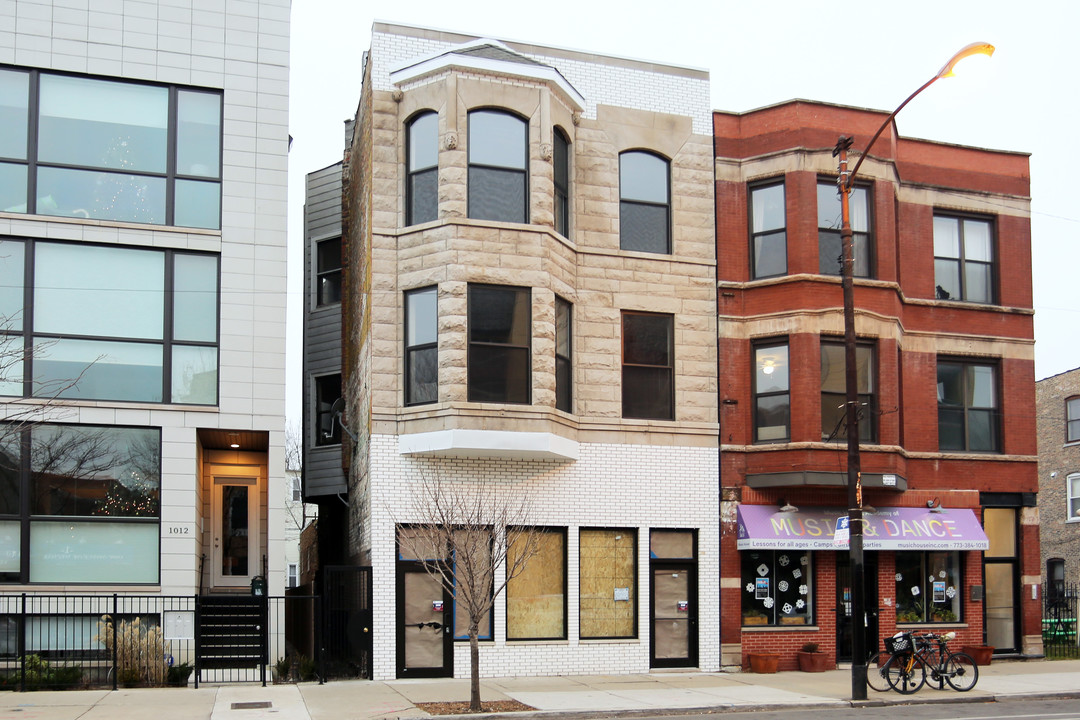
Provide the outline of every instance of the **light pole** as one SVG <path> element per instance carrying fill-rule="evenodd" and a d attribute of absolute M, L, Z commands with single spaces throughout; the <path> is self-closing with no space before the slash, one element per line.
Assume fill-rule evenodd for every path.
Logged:
<path fill-rule="evenodd" d="M 842 280 L 845 361 L 847 444 L 847 489 L 849 538 L 849 560 L 852 588 L 851 601 L 852 651 L 852 700 L 867 699 L 866 666 L 867 657 L 865 631 L 865 592 L 861 478 L 858 417 L 858 370 L 856 364 L 856 336 L 854 306 L 853 270 L 854 250 L 850 219 L 849 196 L 853 188 L 854 178 L 875 142 L 897 114 L 915 97 L 939 79 L 952 76 L 956 64 L 962 59 L 978 54 L 990 56 L 994 51 L 994 45 L 978 42 L 966 46 L 954 55 L 936 74 L 909 96 L 889 115 L 864 149 L 854 168 L 849 172 L 847 168 L 847 151 L 853 143 L 853 138 L 841 135 L 833 152 L 838 158 L 838 188 L 841 200 Z"/>

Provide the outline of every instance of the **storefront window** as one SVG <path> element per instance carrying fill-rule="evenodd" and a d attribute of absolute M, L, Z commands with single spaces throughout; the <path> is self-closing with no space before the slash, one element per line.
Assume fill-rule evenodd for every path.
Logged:
<path fill-rule="evenodd" d="M 921 622 L 956 622 L 960 620 L 961 591 L 959 551 L 939 552 L 896 552 L 895 586 L 897 623 Z"/>
<path fill-rule="evenodd" d="M 812 579 L 813 575 L 810 552 L 805 550 L 742 551 L 742 611 L 743 625 L 813 625 L 812 604 L 813 590 Z"/>

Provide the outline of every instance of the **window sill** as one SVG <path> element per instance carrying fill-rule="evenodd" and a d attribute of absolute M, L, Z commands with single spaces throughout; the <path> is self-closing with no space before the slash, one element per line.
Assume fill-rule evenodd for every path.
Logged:
<path fill-rule="evenodd" d="M 568 646 L 570 642 L 566 639 L 542 639 L 530 640 L 516 639 L 514 640 L 506 640 L 505 645 L 508 646 Z"/>
<path fill-rule="evenodd" d="M 629 637 L 625 638 L 583 638 L 579 640 L 579 644 L 584 645 L 589 645 L 594 644 L 598 645 L 607 644 L 637 644 L 641 641 L 636 637 Z"/>
<path fill-rule="evenodd" d="M 757 633 L 764 632 L 816 632 L 820 630 L 820 627 L 816 625 L 761 625 L 755 626 L 741 626 L 741 632 Z"/>
<path fill-rule="evenodd" d="M 165 232 L 192 235 L 199 235 L 219 238 L 223 235 L 221 229 L 212 229 L 128 222 L 96 218 L 82 218 L 22 213 L 0 212 L 0 219 L 55 223 L 74 225 L 98 227 L 108 227 L 122 229 L 131 229 L 156 232 Z"/>

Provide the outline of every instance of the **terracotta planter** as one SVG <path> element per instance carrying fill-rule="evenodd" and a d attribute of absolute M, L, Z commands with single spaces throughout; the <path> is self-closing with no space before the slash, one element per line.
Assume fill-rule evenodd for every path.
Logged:
<path fill-rule="evenodd" d="M 749 658 L 750 668 L 752 672 L 762 674 L 769 674 L 777 672 L 779 660 L 779 655 L 772 653 L 749 653 Z"/>
<path fill-rule="evenodd" d="M 991 664 L 992 656 L 994 649 L 992 646 L 963 646 L 961 650 L 973 658 L 977 666 L 986 666 Z"/>
<path fill-rule="evenodd" d="M 806 672 L 823 672 L 829 669 L 827 661 L 827 655 L 822 652 L 813 652 L 797 651 L 797 657 L 800 670 Z"/>

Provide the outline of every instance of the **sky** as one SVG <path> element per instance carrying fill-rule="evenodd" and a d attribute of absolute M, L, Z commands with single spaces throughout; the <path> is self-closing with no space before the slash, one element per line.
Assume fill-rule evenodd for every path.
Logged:
<path fill-rule="evenodd" d="M 632 0 L 549 0 L 543 4 L 497 0 L 378 2 L 371 0 L 295 0 L 292 7 L 289 192 L 289 348 L 298 348 L 302 341 L 303 206 L 305 174 L 340 161 L 343 150 L 343 121 L 354 116 L 360 94 L 362 53 L 369 47 L 371 26 L 377 20 L 586 51 L 709 70 L 713 110 L 742 112 L 796 98 L 890 111 L 933 75 L 957 50 L 974 41 L 987 41 L 998 48 L 990 61 L 961 65 L 957 77 L 936 82 L 896 116 L 901 136 L 1030 154 L 1036 380 L 1080 367 L 1080 205 L 1074 165 L 1080 157 L 1080 95 L 1076 81 L 1080 58 L 1069 53 L 1080 25 L 1080 3 L 1070 0 L 977 0 L 827 3 L 821 0 L 667 0 L 661 3 Z M 292 426 L 300 422 L 301 356 L 295 351 L 289 356 L 287 415 Z M 855 138 L 857 149 L 870 138 Z"/>

